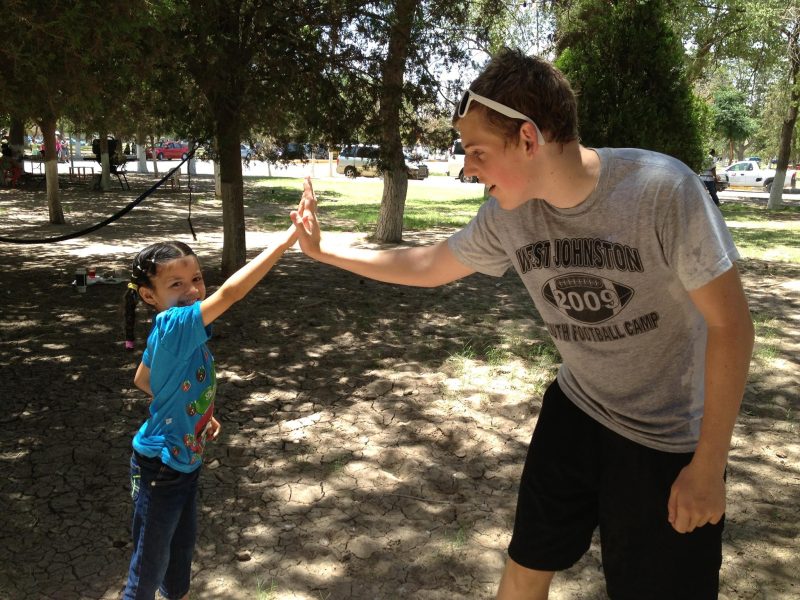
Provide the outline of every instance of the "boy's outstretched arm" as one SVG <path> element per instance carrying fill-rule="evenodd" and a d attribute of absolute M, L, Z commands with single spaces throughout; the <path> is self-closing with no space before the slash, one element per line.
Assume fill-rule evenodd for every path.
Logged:
<path fill-rule="evenodd" d="M 754 337 L 753 324 L 736 266 L 700 288 L 690 292 L 691 299 L 706 320 L 708 332 L 705 360 L 705 390 L 704 413 L 698 445 L 691 462 L 681 472 L 672 487 L 668 505 L 668 518 L 674 529 L 681 533 L 689 532 L 708 523 L 718 523 L 725 511 L 725 488 L 724 475 L 733 431 L 743 395 L 752 352 Z"/>
<path fill-rule="evenodd" d="M 427 246 L 380 251 L 331 246 L 323 242 L 320 228 L 316 215 L 316 201 L 310 181 L 307 177 L 299 211 L 292 213 L 292 218 L 296 224 L 300 246 L 303 252 L 310 257 L 322 262 L 383 282 L 422 287 L 434 287 L 448 283 L 472 274 L 475 271 L 459 262 L 451 251 L 446 241 Z"/>

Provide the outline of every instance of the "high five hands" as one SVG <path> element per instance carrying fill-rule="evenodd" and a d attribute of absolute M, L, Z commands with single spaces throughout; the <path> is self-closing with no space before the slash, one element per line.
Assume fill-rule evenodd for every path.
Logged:
<path fill-rule="evenodd" d="M 297 210 L 290 213 L 290 217 L 295 225 L 301 250 L 307 255 L 312 257 L 320 252 L 320 244 L 321 232 L 316 218 L 317 200 L 314 193 L 310 177 L 306 177 L 304 181 L 303 192 Z"/>

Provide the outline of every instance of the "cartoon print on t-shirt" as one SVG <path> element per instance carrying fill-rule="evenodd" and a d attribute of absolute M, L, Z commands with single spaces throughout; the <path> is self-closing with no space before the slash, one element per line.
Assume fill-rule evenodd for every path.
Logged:
<path fill-rule="evenodd" d="M 213 415 L 213 411 L 214 405 L 212 400 L 211 404 L 206 411 L 203 417 L 196 423 L 195 427 L 194 434 L 190 433 L 185 434 L 183 439 L 185 447 L 192 453 L 190 464 L 193 464 L 200 460 L 205 446 L 207 432 L 207 428 Z"/>
<path fill-rule="evenodd" d="M 210 379 L 209 384 L 195 401 L 187 405 L 186 409 L 189 416 L 193 416 L 197 414 L 205 414 L 209 406 L 214 400 L 216 389 L 216 381 L 215 370 L 212 365 L 210 372 Z M 202 369 L 202 376 L 204 380 L 206 376 L 205 368 L 201 367 L 198 370 L 198 380 L 203 381 L 200 379 L 200 372 Z"/>

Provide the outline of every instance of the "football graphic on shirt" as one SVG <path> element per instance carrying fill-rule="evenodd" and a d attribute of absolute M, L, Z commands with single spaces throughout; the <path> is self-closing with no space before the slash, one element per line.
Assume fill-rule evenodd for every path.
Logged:
<path fill-rule="evenodd" d="M 570 273 L 550 278 L 542 287 L 542 296 L 553 306 L 566 316 L 581 323 L 596 324 L 605 321 L 621 312 L 624 307 L 630 302 L 634 294 L 634 290 L 627 286 L 602 277 L 580 273 Z"/>

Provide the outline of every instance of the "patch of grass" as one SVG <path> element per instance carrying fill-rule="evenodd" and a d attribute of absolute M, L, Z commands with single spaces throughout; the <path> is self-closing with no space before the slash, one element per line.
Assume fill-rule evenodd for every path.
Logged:
<path fill-rule="evenodd" d="M 508 353 L 521 359 L 527 362 L 536 363 L 541 366 L 550 366 L 559 364 L 562 361 L 560 355 L 551 338 L 543 336 L 542 338 L 532 338 L 521 334 L 517 332 L 503 332 L 503 341 L 508 350 Z"/>
<path fill-rule="evenodd" d="M 273 577 L 267 585 L 262 579 L 258 579 L 256 583 L 256 600 L 275 600 L 277 597 L 277 583 Z"/>
<path fill-rule="evenodd" d="M 781 229 L 751 228 L 730 228 L 731 234 L 739 252 L 744 258 L 762 260 L 776 261 L 792 263 L 800 263 L 800 222 L 797 227 Z"/>
<path fill-rule="evenodd" d="M 383 182 L 377 179 L 373 181 L 318 181 L 314 184 L 319 203 L 318 213 L 326 230 L 351 231 L 361 232 L 373 229 L 378 219 L 383 190 Z M 439 185 L 421 184 L 411 181 L 409 185 L 404 212 L 404 230 L 421 230 L 439 227 L 463 227 L 475 215 L 483 200 L 483 194 L 471 195 L 467 189 L 453 186 L 444 181 Z M 256 191 L 248 201 L 258 204 L 272 204 L 285 206 L 288 211 L 298 202 L 303 180 L 288 178 L 259 178 L 254 185 Z M 265 217 L 262 222 L 269 227 L 274 227 L 279 220 L 275 217 Z M 283 227 L 284 219 L 279 222 Z"/>
<path fill-rule="evenodd" d="M 503 348 L 499 346 L 490 346 L 484 352 L 487 363 L 491 366 L 496 367 L 505 363 L 509 357 L 509 353 Z"/>
<path fill-rule="evenodd" d="M 471 362 L 475 359 L 477 354 L 471 344 L 472 343 L 468 343 L 459 351 L 451 354 L 446 361 L 446 363 L 451 369 L 455 377 L 460 377 L 467 372 L 467 370 Z"/>
<path fill-rule="evenodd" d="M 780 344 L 781 328 L 776 319 L 769 315 L 761 313 L 753 313 L 753 319 L 755 330 L 755 342 L 753 354 L 753 359 L 760 363 L 763 368 L 770 369 L 770 363 L 779 357 L 779 348 Z"/>
<path fill-rule="evenodd" d="M 467 541 L 467 534 L 464 527 L 460 524 L 458 528 L 454 533 L 450 542 L 450 546 L 453 551 L 460 551 L 464 549 L 466 545 Z"/>
<path fill-rule="evenodd" d="M 334 475 L 342 472 L 352 457 L 349 455 L 345 456 L 337 456 L 332 462 L 328 463 L 328 467 L 330 474 Z"/>
<path fill-rule="evenodd" d="M 785 206 L 777 210 L 771 211 L 767 210 L 765 206 L 757 205 L 751 203 L 731 202 L 724 202 L 721 207 L 721 211 L 726 221 L 741 222 L 756 221 L 765 222 L 769 221 L 800 220 L 800 207 L 792 206 Z"/>
<path fill-rule="evenodd" d="M 730 229 L 733 239 L 743 258 L 794 263 L 800 263 L 800 206 L 785 206 L 778 210 L 768 211 L 765 206 L 749 203 L 723 203 L 721 209 L 725 220 L 732 225 Z M 752 224 L 748 226 L 735 226 L 739 223 Z"/>
<path fill-rule="evenodd" d="M 466 548 L 468 541 L 467 531 L 463 525 L 456 523 L 457 529 L 452 529 L 449 525 L 444 529 L 436 543 L 435 548 L 435 554 L 441 558 L 452 559 L 455 555 L 463 552 Z"/>

